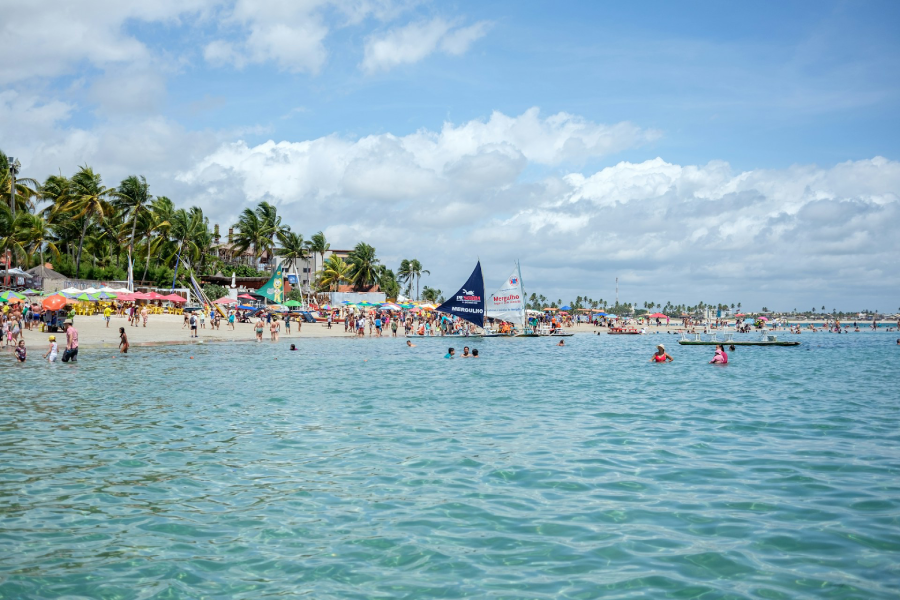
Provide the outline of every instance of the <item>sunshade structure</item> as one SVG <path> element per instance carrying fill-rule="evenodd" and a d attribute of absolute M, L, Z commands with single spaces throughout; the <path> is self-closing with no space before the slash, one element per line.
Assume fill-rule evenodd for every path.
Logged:
<path fill-rule="evenodd" d="M 289 300 L 284 303 L 284 306 L 291 307 L 301 307 L 302 303 L 295 300 Z"/>
<path fill-rule="evenodd" d="M 118 294 L 111 292 L 106 292 L 101 290 L 94 294 L 97 299 L 101 300 L 105 300 L 118 299 Z"/>
<path fill-rule="evenodd" d="M 224 305 L 232 304 L 236 304 L 237 302 L 238 301 L 231 298 L 226 297 L 222 297 L 214 301 L 215 304 Z"/>
<path fill-rule="evenodd" d="M 27 289 L 22 292 L 21 293 L 27 296 L 40 295 L 41 293 L 40 291 L 32 289 L 28 288 L 30 289 Z"/>
<path fill-rule="evenodd" d="M 661 313 L 656 313 L 649 315 L 649 318 L 662 318 L 660 319 L 666 318 L 666 315 Z"/>
<path fill-rule="evenodd" d="M 75 297 L 75 299 L 84 302 L 94 302 L 98 300 L 98 298 L 90 294 L 84 292 Z"/>
<path fill-rule="evenodd" d="M 435 310 L 436 306 L 432 304 L 421 304 L 423 305 L 419 305 L 419 308 L 423 310 Z"/>
<path fill-rule="evenodd" d="M 0 301 L 6 302 L 15 301 L 20 301 L 25 299 L 24 295 L 14 291 L 7 291 L 0 294 Z"/>
<path fill-rule="evenodd" d="M 42 300 L 42 305 L 45 309 L 52 310 L 59 310 L 64 308 L 69 299 L 64 296 L 58 294 L 56 295 L 50 296 Z"/>
<path fill-rule="evenodd" d="M 177 294 L 173 293 L 162 297 L 163 301 L 164 300 L 176 303 L 182 303 L 187 302 L 187 299 Z"/>
<path fill-rule="evenodd" d="M 121 301 L 134 301 L 134 294 L 129 293 L 125 292 L 127 293 L 117 293 L 116 298 Z"/>
<path fill-rule="evenodd" d="M 568 305 L 567 305 L 560 307 L 559 311 L 560 310 L 563 311 L 570 311 L 571 309 L 572 308 Z"/>
<path fill-rule="evenodd" d="M 396 304 L 391 303 L 387 303 L 380 306 L 381 310 L 394 311 L 398 311 L 402 310 L 400 306 Z"/>
<path fill-rule="evenodd" d="M 248 294 L 242 294 L 237 297 L 240 299 L 253 300 L 257 299 L 252 296 Z"/>

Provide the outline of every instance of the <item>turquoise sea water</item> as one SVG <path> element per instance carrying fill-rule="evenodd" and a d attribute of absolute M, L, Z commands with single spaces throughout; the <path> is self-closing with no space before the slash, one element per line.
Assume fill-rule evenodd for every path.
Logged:
<path fill-rule="evenodd" d="M 227 343 L 135 349 L 125 358 L 108 349 L 83 350 L 78 365 L 0 364 L 4 384 L 0 432 L 0 598 L 770 598 L 896 598 L 900 593 L 900 396 L 897 385 L 900 350 L 892 333 L 829 334 L 802 334 L 800 348 L 738 348 L 727 367 L 708 366 L 711 347 L 677 347 L 675 336 L 575 336 L 562 349 L 549 339 L 469 339 L 484 355 L 478 360 L 443 360 L 448 340 L 419 340 L 412 350 L 400 339 L 301 339 L 293 354 L 282 344 Z M 647 363 L 657 342 L 665 341 L 676 362 L 664 365 Z"/>

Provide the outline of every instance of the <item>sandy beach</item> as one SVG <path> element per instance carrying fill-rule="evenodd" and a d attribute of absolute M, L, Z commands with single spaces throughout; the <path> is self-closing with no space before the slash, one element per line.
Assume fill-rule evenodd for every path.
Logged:
<path fill-rule="evenodd" d="M 199 330 L 199 339 L 191 339 L 188 328 L 184 324 L 182 315 L 151 315 L 147 326 L 130 327 L 124 317 L 113 316 L 108 328 L 101 315 L 75 317 L 75 326 L 79 333 L 80 347 L 116 347 L 119 343 L 118 327 L 125 327 L 129 342 L 133 347 L 145 344 L 191 343 L 231 341 L 251 341 L 255 339 L 252 323 L 237 323 L 233 331 L 224 322 L 219 330 L 211 329 L 207 322 L 207 328 Z M 284 324 L 279 338 L 282 342 L 298 338 L 354 337 L 353 333 L 345 333 L 343 322 L 335 324 L 330 329 L 323 323 L 303 323 L 299 332 L 294 321 L 291 334 L 284 333 Z M 25 330 L 24 335 L 27 346 L 34 351 L 42 349 L 51 333 Z M 585 334 L 606 333 L 607 329 L 588 324 L 579 324 L 566 329 L 567 333 Z M 671 335 L 678 334 L 683 328 L 680 323 L 673 323 L 667 327 L 647 326 L 648 335 L 660 334 Z M 66 337 L 61 331 L 56 335 L 62 349 Z M 269 342 L 269 333 L 267 327 L 263 339 Z M 383 337 L 391 337 L 387 331 Z M 404 337 L 401 330 L 398 337 Z"/>

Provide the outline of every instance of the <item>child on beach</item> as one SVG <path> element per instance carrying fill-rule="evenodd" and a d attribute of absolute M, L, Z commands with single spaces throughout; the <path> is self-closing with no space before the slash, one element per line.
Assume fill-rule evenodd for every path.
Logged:
<path fill-rule="evenodd" d="M 20 340 L 14 351 L 15 355 L 17 361 L 21 363 L 26 361 L 27 352 L 24 340 Z"/>
<path fill-rule="evenodd" d="M 121 353 L 128 353 L 129 343 L 125 331 L 124 327 L 119 327 L 120 337 L 120 342 L 119 346 Z"/>
<path fill-rule="evenodd" d="M 50 335 L 48 340 L 49 342 L 49 347 L 47 352 L 42 357 L 51 363 L 56 362 L 58 354 L 58 345 L 56 341 L 56 337 L 54 335 Z"/>

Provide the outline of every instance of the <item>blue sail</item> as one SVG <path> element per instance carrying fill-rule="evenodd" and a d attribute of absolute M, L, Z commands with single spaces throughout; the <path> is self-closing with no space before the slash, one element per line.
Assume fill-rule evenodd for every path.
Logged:
<path fill-rule="evenodd" d="M 484 290 L 484 284 L 480 260 L 474 270 L 462 288 L 437 308 L 438 311 L 451 314 L 481 327 L 483 323 L 485 307 Z"/>

